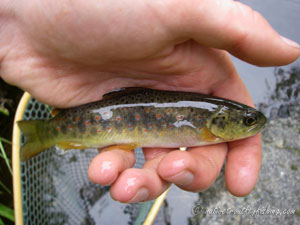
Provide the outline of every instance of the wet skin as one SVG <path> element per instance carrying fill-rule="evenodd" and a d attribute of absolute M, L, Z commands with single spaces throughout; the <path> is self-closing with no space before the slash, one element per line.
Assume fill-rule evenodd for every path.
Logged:
<path fill-rule="evenodd" d="M 201 146 L 237 140 L 255 135 L 264 127 L 266 120 L 263 114 L 251 107 L 226 99 L 191 92 L 167 91 L 142 88 L 125 88 L 127 89 L 112 92 L 105 95 L 103 100 L 67 109 L 62 109 L 52 118 L 48 120 L 37 120 L 17 121 L 25 137 L 25 143 L 21 149 L 21 159 L 26 160 L 46 149 L 55 145 L 65 149 L 104 148 L 111 148 L 117 145 L 128 150 L 132 150 L 137 147 L 157 147 L 172 148 Z"/>

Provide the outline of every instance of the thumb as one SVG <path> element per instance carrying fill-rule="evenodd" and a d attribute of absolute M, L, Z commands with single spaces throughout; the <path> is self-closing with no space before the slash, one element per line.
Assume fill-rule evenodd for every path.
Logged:
<path fill-rule="evenodd" d="M 200 1 L 192 1 L 195 3 L 189 7 L 189 13 L 184 13 L 178 9 L 180 20 L 175 25 L 175 32 L 181 31 L 178 35 L 187 34 L 192 38 L 202 45 L 209 47 L 217 48 L 226 50 L 235 56 L 249 63 L 261 66 L 271 66 L 288 64 L 297 59 L 300 53 L 300 46 L 296 43 L 280 36 L 267 22 L 260 14 L 242 3 L 230 0 L 204 0 Z M 182 10 L 186 10 L 186 7 Z"/>

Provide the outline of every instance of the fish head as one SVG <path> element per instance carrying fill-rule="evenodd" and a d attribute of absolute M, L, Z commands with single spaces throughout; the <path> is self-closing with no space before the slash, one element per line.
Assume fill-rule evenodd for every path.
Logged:
<path fill-rule="evenodd" d="M 229 141 L 236 140 L 249 137 L 254 135 L 260 132 L 264 127 L 267 120 L 263 114 L 257 110 L 253 108 L 244 106 L 245 107 L 235 107 L 237 108 L 224 107 L 220 108 L 217 112 L 213 114 L 207 124 L 207 127 L 213 135 L 223 139 L 225 141 Z"/>

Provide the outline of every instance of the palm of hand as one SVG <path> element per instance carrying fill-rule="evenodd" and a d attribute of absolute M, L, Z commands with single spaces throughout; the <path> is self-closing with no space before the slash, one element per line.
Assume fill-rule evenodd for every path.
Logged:
<path fill-rule="evenodd" d="M 60 6 L 53 7 L 50 2 L 45 2 L 41 5 L 33 4 L 31 8 L 27 3 L 20 13 L 19 27 L 14 28 L 19 34 L 14 42 L 18 42 L 19 50 L 12 51 L 3 74 L 16 74 L 16 76 L 7 78 L 11 83 L 16 83 L 22 79 L 21 87 L 29 91 L 36 97 L 44 102 L 61 107 L 76 105 L 99 99 L 107 91 L 122 86 L 145 86 L 164 89 L 181 89 L 208 93 L 212 93 L 222 83 L 235 73 L 234 69 L 229 58 L 225 52 L 210 49 L 202 46 L 188 38 L 183 37 L 182 33 L 176 34 L 172 28 L 173 24 L 169 24 L 162 19 L 163 9 L 159 11 L 144 3 L 134 8 L 125 8 L 120 5 L 115 5 L 108 10 L 102 7 L 106 5 L 102 2 L 100 8 L 91 7 L 78 3 L 66 7 L 62 1 Z M 104 14 L 103 20 L 99 20 L 99 14 Z M 10 62 L 19 66 L 10 67 Z M 13 70 L 5 73 L 5 69 Z"/>

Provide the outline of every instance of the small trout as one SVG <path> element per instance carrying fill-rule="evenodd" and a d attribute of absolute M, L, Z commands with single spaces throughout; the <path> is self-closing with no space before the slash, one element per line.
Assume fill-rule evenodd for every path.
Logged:
<path fill-rule="evenodd" d="M 249 137 L 254 135 L 261 131 L 266 122 L 265 116 L 255 109 L 240 103 L 224 99 L 196 93 L 155 90 L 143 88 L 131 88 L 120 91 L 108 93 L 99 101 L 72 108 L 62 110 L 50 120 L 35 120 L 19 121 L 18 124 L 25 137 L 25 143 L 21 150 L 21 159 L 26 160 L 55 145 L 63 149 L 101 148 L 118 145 L 127 146 L 132 149 L 136 147 L 162 147 L 166 148 L 199 146 L 231 141 Z"/>

